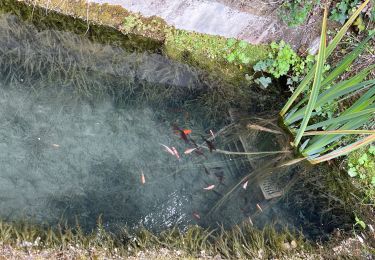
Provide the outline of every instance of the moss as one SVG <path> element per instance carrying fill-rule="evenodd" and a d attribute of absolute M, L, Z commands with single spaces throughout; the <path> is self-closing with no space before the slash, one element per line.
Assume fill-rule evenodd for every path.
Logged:
<path fill-rule="evenodd" d="M 86 0 L 20 0 L 31 6 L 40 6 L 48 11 L 53 10 L 63 14 L 79 18 L 90 24 L 103 25 L 111 27 L 126 34 L 130 33 L 150 38 L 162 42 L 165 38 L 165 28 L 168 27 L 162 19 L 155 17 L 143 17 L 137 14 L 130 12 L 122 7 L 117 5 L 90 3 L 88 4 Z M 130 31 L 127 25 L 127 21 L 134 21 L 136 22 L 135 26 L 132 26 Z"/>
<path fill-rule="evenodd" d="M 13 0 L 4 0 L 0 2 L 0 12 L 6 12 L 14 14 L 21 18 L 34 24 L 39 30 L 50 29 L 69 31 L 79 35 L 85 36 L 94 41 L 106 44 L 110 44 L 119 46 L 130 51 L 143 51 L 147 50 L 154 52 L 161 48 L 161 42 L 148 37 L 131 33 L 125 35 L 113 27 L 107 24 L 106 25 L 92 24 L 88 25 L 86 21 L 67 16 L 55 11 L 48 11 L 48 16 L 45 9 L 41 7 L 28 5 L 24 3 Z M 50 2 L 53 4 L 54 0 Z"/>
<path fill-rule="evenodd" d="M 266 58 L 270 49 L 268 45 L 255 45 L 247 44 L 242 51 L 251 59 L 246 62 L 248 64 L 232 63 L 227 62 L 227 56 L 232 53 L 236 52 L 239 47 L 234 43 L 232 47 L 228 45 L 228 39 L 223 37 L 184 31 L 182 30 L 173 30 L 167 33 L 165 44 L 165 51 L 168 56 L 174 59 L 181 60 L 207 70 L 210 72 L 216 72 L 231 80 L 236 81 L 238 80 L 243 81 L 245 78 L 245 74 L 252 72 L 252 65 L 261 60 Z"/>

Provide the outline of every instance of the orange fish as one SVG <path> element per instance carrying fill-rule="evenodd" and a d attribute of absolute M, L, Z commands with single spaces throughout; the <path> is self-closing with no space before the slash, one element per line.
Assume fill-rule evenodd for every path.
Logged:
<path fill-rule="evenodd" d="M 145 182 L 145 177 L 143 171 L 141 171 L 141 183 L 144 184 L 145 184 L 146 180 Z"/>
<path fill-rule="evenodd" d="M 215 188 L 215 185 L 211 185 L 202 189 L 206 190 L 211 190 Z"/>
<path fill-rule="evenodd" d="M 192 133 L 192 130 L 188 129 L 184 129 L 183 131 L 185 135 L 188 135 Z"/>

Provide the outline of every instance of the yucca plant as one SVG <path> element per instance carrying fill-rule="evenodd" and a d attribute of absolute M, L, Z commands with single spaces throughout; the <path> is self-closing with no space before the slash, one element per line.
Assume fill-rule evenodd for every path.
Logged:
<path fill-rule="evenodd" d="M 354 13 L 333 39 L 326 47 L 327 9 L 325 9 L 322 28 L 319 51 L 316 63 L 313 67 L 307 74 L 280 113 L 283 123 L 291 132 L 295 137 L 293 144 L 310 162 L 314 164 L 329 160 L 348 153 L 363 146 L 375 141 L 375 131 L 371 130 L 358 130 L 374 119 L 375 107 L 375 79 L 365 80 L 370 72 L 375 69 L 375 64 L 372 65 L 355 75 L 345 80 L 340 80 L 340 76 L 344 73 L 356 58 L 362 53 L 365 48 L 367 43 L 374 38 L 375 33 L 370 33 L 368 37 L 361 42 L 353 51 L 348 54 L 335 66 L 327 72 L 324 71 L 325 63 L 345 34 L 350 26 L 356 19 L 360 13 L 370 0 L 366 0 Z M 341 113 L 330 119 L 323 119 L 318 115 L 317 110 L 324 105 L 350 97 L 357 93 L 362 93 L 361 97 L 348 107 Z M 350 134 L 358 135 L 358 138 L 350 144 L 343 145 L 342 138 Z M 296 101 L 303 93 L 307 93 L 298 103 Z"/>

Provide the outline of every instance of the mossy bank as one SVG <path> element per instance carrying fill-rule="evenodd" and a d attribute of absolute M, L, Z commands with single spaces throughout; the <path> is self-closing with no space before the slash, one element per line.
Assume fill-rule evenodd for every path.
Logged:
<path fill-rule="evenodd" d="M 252 70 L 252 66 L 258 61 L 266 58 L 270 47 L 267 45 L 237 44 L 227 44 L 228 39 L 219 36 L 209 35 L 177 29 L 172 26 L 167 24 L 163 19 L 156 17 L 144 17 L 140 15 L 129 11 L 119 6 L 104 4 L 91 3 L 89 4 L 82 0 L 78 1 L 72 0 L 38 0 L 34 1 L 28 0 L 23 0 L 19 2 L 12 0 L 3 0 L 0 6 L 4 9 L 29 18 L 38 21 L 44 16 L 62 18 L 58 14 L 66 15 L 79 19 L 70 23 L 77 34 L 77 27 L 83 34 L 98 29 L 97 25 L 101 25 L 112 29 L 112 33 L 119 32 L 124 36 L 124 39 L 135 38 L 134 36 L 139 36 L 152 42 L 153 47 L 157 47 L 171 58 L 181 60 L 211 72 L 216 72 L 225 77 L 230 81 L 245 81 L 244 76 Z M 248 58 L 244 62 L 240 61 L 233 63 L 227 62 L 227 57 L 236 53 L 240 55 L 245 52 Z M 141 46 L 143 49 L 152 47 L 151 46 Z M 105 39 L 112 38 L 107 34 Z"/>

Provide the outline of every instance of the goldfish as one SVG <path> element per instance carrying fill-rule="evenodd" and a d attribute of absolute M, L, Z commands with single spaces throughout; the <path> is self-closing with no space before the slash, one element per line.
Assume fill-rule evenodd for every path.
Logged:
<path fill-rule="evenodd" d="M 141 183 L 144 184 L 145 184 L 146 180 L 145 182 L 145 176 L 142 170 L 141 173 Z"/>
<path fill-rule="evenodd" d="M 185 130 L 184 130 L 180 128 L 176 125 L 174 125 L 173 128 L 177 134 L 179 134 L 181 139 L 182 139 L 186 142 L 184 143 L 189 143 L 189 139 L 188 139 L 187 135 L 191 133 L 191 129 L 189 133 L 189 130 Z M 186 131 L 186 133 L 184 132 Z"/>
<path fill-rule="evenodd" d="M 211 134 L 212 138 L 215 138 L 214 132 L 212 130 L 208 130 L 210 131 L 210 136 Z"/>
<path fill-rule="evenodd" d="M 177 159 L 180 159 L 180 156 L 176 148 L 174 147 L 172 147 L 172 150 Z"/>
<path fill-rule="evenodd" d="M 211 185 L 202 189 L 206 190 L 211 190 L 215 188 L 215 185 Z"/>
<path fill-rule="evenodd" d="M 184 154 L 189 154 L 193 152 L 193 151 L 197 149 L 195 148 L 191 148 L 186 150 L 185 149 Z"/>
<path fill-rule="evenodd" d="M 166 151 L 172 155 L 175 156 L 175 154 L 173 150 L 167 146 L 163 144 L 160 144 L 165 148 L 165 152 Z"/>
<path fill-rule="evenodd" d="M 202 218 L 200 216 L 197 212 L 193 212 L 192 214 L 194 218 L 198 220 Z"/>
<path fill-rule="evenodd" d="M 192 133 L 192 130 L 188 129 L 183 129 L 185 130 L 181 130 L 183 131 L 185 135 L 188 135 Z"/>

